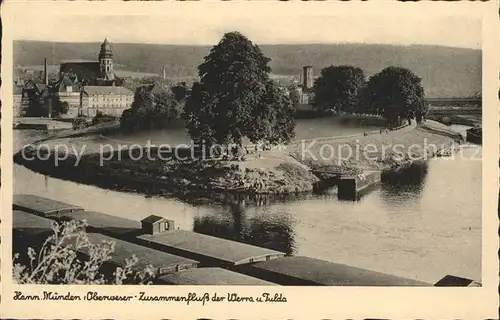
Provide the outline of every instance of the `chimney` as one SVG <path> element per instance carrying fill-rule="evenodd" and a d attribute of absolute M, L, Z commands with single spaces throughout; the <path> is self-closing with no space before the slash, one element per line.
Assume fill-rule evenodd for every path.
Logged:
<path fill-rule="evenodd" d="M 47 96 L 48 113 L 48 118 L 52 118 L 52 99 L 49 94 L 48 98 Z"/>
<path fill-rule="evenodd" d="M 44 84 L 47 85 L 48 85 L 48 77 L 47 58 L 45 58 L 44 61 Z"/>
<path fill-rule="evenodd" d="M 164 80 L 166 80 L 166 70 L 165 66 L 162 66 L 162 75 Z"/>

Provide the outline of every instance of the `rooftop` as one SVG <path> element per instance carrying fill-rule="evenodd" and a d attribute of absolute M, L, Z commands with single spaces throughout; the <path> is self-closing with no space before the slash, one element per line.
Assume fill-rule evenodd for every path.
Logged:
<path fill-rule="evenodd" d="M 142 246 L 97 233 L 88 232 L 87 234 L 89 241 L 93 244 L 100 244 L 106 242 L 115 242 L 115 249 L 109 261 L 121 266 L 125 266 L 126 262 L 126 259 L 130 259 L 134 255 L 138 258 L 138 262 L 134 265 L 134 269 L 142 271 L 149 265 L 153 266 L 161 274 L 175 271 L 177 266 L 183 269 L 192 268 L 198 266 L 198 261 L 181 257 Z M 76 239 L 73 237 L 66 243 L 70 248 L 74 248 Z M 89 248 L 81 248 L 77 250 L 85 255 L 89 255 Z"/>
<path fill-rule="evenodd" d="M 60 214 L 68 213 L 74 211 L 83 211 L 83 208 L 62 202 L 34 195 L 26 194 L 17 194 L 13 196 L 13 209 L 21 210 L 30 213 L 38 214 L 43 216 L 47 215 Z"/>
<path fill-rule="evenodd" d="M 155 215 L 151 215 L 141 220 L 141 222 L 153 223 L 164 219 L 166 218 L 159 216 Z"/>
<path fill-rule="evenodd" d="M 36 215 L 22 211 L 17 210 L 13 210 L 13 220 L 12 224 L 13 230 L 19 231 L 24 234 L 33 235 L 38 235 L 47 234 L 47 237 L 53 233 L 52 225 L 53 221 Z"/>
<path fill-rule="evenodd" d="M 72 81 L 68 75 L 63 75 L 59 80 L 56 84 L 55 82 L 54 88 L 61 92 L 61 91 L 65 91 L 67 87 L 70 87 L 74 85 L 73 81 Z"/>
<path fill-rule="evenodd" d="M 282 277 L 284 275 L 288 277 L 319 285 L 334 286 L 433 286 L 430 284 L 415 280 L 403 278 L 373 271 L 311 258 L 307 257 L 296 256 L 257 263 L 251 266 L 253 269 L 268 272 Z"/>
<path fill-rule="evenodd" d="M 142 235 L 137 238 L 166 247 L 176 252 L 182 252 L 186 254 L 190 254 L 203 259 L 214 259 L 230 265 L 236 265 L 248 263 L 255 261 L 261 261 L 275 258 L 286 255 L 284 253 L 264 248 L 228 240 L 189 231 L 183 230 L 177 230 L 151 235 Z"/>
<path fill-rule="evenodd" d="M 163 283 L 177 285 L 276 285 L 276 284 L 224 269 L 220 268 L 199 268 L 197 269 L 191 269 L 186 271 L 174 273 L 162 276 L 158 280 L 159 283 Z"/>
<path fill-rule="evenodd" d="M 48 86 L 42 83 L 38 83 L 40 84 L 35 84 L 36 87 L 39 93 L 42 93 L 47 87 Z"/>
<path fill-rule="evenodd" d="M 13 88 L 13 94 L 16 95 L 21 95 L 23 91 L 23 87 L 18 86 L 14 85 Z"/>
<path fill-rule="evenodd" d="M 73 219 L 82 221 L 85 220 L 90 228 L 102 231 L 112 235 L 122 236 L 136 234 L 141 234 L 141 225 L 139 221 L 132 220 L 98 212 L 86 211 L 79 211 L 62 215 L 61 218 L 65 220 Z"/>
<path fill-rule="evenodd" d="M 61 60 L 61 64 L 76 63 L 99 63 L 99 61 L 93 60 L 76 59 L 74 60 Z"/>
<path fill-rule="evenodd" d="M 117 95 L 133 95 L 133 92 L 124 87 L 118 86 L 84 86 L 83 89 L 84 92 L 90 95 L 95 95 L 93 94 L 100 95 L 112 94 Z"/>

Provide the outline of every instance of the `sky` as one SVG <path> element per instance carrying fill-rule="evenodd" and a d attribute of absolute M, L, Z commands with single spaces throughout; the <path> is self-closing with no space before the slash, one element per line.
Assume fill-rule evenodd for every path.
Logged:
<path fill-rule="evenodd" d="M 314 43 L 372 43 L 406 45 L 417 44 L 427 44 L 480 49 L 481 45 L 481 20 L 459 16 L 453 16 L 425 14 L 400 16 L 392 15 L 364 15 L 352 16 L 329 14 L 322 14 L 317 11 L 300 12 L 296 10 L 285 14 L 281 12 L 263 12 L 259 14 L 243 11 L 233 12 L 229 11 L 208 13 L 192 12 L 192 14 L 174 12 L 134 15 L 127 14 L 111 15 L 99 14 L 95 15 L 66 12 L 44 15 L 27 13 L 16 16 L 15 22 L 25 21 L 22 28 L 14 28 L 14 39 L 54 41 L 61 42 L 97 42 L 106 37 L 113 43 L 147 43 L 170 44 L 215 45 L 226 31 L 239 31 L 257 44 Z"/>

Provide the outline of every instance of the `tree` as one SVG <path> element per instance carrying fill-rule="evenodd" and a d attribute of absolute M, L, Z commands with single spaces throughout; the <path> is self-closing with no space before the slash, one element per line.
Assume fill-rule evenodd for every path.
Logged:
<path fill-rule="evenodd" d="M 161 93 L 154 96 L 154 101 L 155 105 L 154 112 L 157 118 L 164 122 L 165 121 L 169 123 L 173 120 L 179 118 L 182 112 L 182 105 L 181 101 L 177 100 L 177 99 L 173 93 L 169 93 L 165 92 L 166 93 Z"/>
<path fill-rule="evenodd" d="M 26 112 L 26 117 L 39 117 L 46 116 L 46 108 L 44 108 L 40 102 L 40 97 L 38 93 L 30 93 L 28 97 L 28 106 Z"/>
<path fill-rule="evenodd" d="M 259 140 L 278 141 L 286 140 L 291 134 L 288 127 L 284 128 L 272 127 L 281 124 L 275 119 L 278 114 L 289 117 L 291 104 L 290 100 L 282 90 L 277 90 L 276 85 L 271 83 L 269 76 L 270 69 L 268 65 L 270 59 L 263 54 L 259 47 L 238 32 L 232 32 L 224 35 L 221 41 L 211 49 L 210 53 L 205 58 L 203 63 L 198 67 L 200 82 L 193 85 L 192 91 L 186 103 L 183 116 L 189 133 L 193 140 L 206 143 L 217 143 L 221 144 L 234 143 L 241 146 L 243 137 L 249 138 L 253 143 Z M 281 108 L 285 110 L 276 110 Z"/>
<path fill-rule="evenodd" d="M 64 101 L 64 102 L 60 100 L 61 99 L 57 96 L 53 98 L 52 99 L 52 117 L 56 117 L 67 114 L 69 110 L 69 106 L 68 102 Z"/>
<path fill-rule="evenodd" d="M 294 116 L 295 108 L 290 98 L 285 94 L 284 89 L 280 88 L 274 81 L 268 81 L 266 85 L 266 94 L 261 104 L 253 110 L 252 120 L 248 126 L 254 129 L 246 135 L 252 142 L 260 141 L 274 145 L 287 143 L 295 136 L 295 120 Z"/>
<path fill-rule="evenodd" d="M 131 132 L 137 130 L 157 128 L 161 128 L 166 126 L 173 120 L 179 118 L 182 111 L 182 104 L 176 100 L 173 94 L 167 91 L 157 93 L 153 93 L 143 88 L 139 88 L 135 93 L 133 102 L 130 109 L 124 110 L 120 119 L 120 125 L 123 131 Z"/>
<path fill-rule="evenodd" d="M 188 87 L 186 83 L 187 82 L 181 82 L 176 85 L 172 87 L 172 92 L 174 95 L 175 99 L 179 102 L 183 101 L 187 98 L 188 92 Z"/>
<path fill-rule="evenodd" d="M 111 115 L 105 114 L 104 115 L 101 111 L 97 110 L 95 115 L 92 119 L 91 121 L 91 125 L 95 125 L 103 123 L 112 122 L 117 120 L 117 117 Z"/>
<path fill-rule="evenodd" d="M 398 120 L 406 118 L 413 118 L 417 111 L 425 114 L 424 90 L 421 83 L 422 80 L 410 70 L 405 68 L 391 66 L 372 76 L 369 80 L 363 94 L 363 103 L 369 112 L 382 115 L 391 123 L 395 124 Z"/>
<path fill-rule="evenodd" d="M 355 108 L 358 104 L 359 91 L 365 86 L 365 78 L 363 70 L 359 68 L 350 66 L 330 66 L 321 70 L 321 74 L 315 82 L 314 88 L 315 98 L 314 104 L 315 108 L 321 111 L 326 111 L 330 110 L 341 111 L 349 113 L 353 113 Z"/>
<path fill-rule="evenodd" d="M 294 107 L 297 108 L 299 104 L 300 100 L 300 96 L 298 87 L 295 85 L 290 85 L 288 88 L 289 93 L 289 97 Z"/>
<path fill-rule="evenodd" d="M 208 144 L 215 143 L 215 126 L 211 122 L 216 116 L 214 112 L 213 102 L 209 96 L 208 91 L 202 83 L 194 82 L 192 89 L 191 94 L 186 102 L 182 116 L 185 121 L 188 132 L 192 140 L 198 143 L 202 142 Z"/>

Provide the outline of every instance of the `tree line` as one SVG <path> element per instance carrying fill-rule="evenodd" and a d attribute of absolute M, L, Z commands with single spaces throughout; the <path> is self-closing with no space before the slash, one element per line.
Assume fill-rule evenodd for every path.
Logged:
<path fill-rule="evenodd" d="M 338 113 L 379 115 L 387 119 L 389 124 L 396 124 L 403 119 L 416 119 L 418 123 L 427 112 L 427 107 L 424 99 L 425 95 L 421 79 L 408 69 L 394 66 L 387 67 L 367 80 L 362 69 L 354 66 L 330 66 L 322 70 L 321 74 L 314 84 L 314 101 L 313 105 L 316 110 L 323 113 L 333 112 Z"/>
<path fill-rule="evenodd" d="M 181 83 L 169 89 L 162 88 L 156 92 L 151 90 L 153 85 L 138 87 L 134 96 L 133 102 L 130 108 L 125 110 L 121 115 L 120 124 L 122 131 L 127 132 L 133 132 L 139 130 L 145 130 L 166 127 L 173 121 L 180 118 L 187 97 L 188 89 L 185 83 Z"/>
<path fill-rule="evenodd" d="M 150 127 L 154 124 L 164 124 L 174 118 L 183 120 L 190 136 L 194 142 L 201 142 L 205 145 L 216 144 L 235 144 L 241 147 L 245 138 L 253 143 L 280 144 L 289 142 L 295 136 L 295 109 L 297 102 L 296 92 L 282 87 L 270 78 L 270 60 L 257 45 L 238 32 L 231 32 L 225 34 L 218 44 L 214 46 L 198 67 L 199 80 L 192 85 L 191 90 L 176 85 L 168 94 L 152 95 L 146 92 L 137 91 L 132 107 L 122 114 L 122 128 L 139 128 Z M 362 69 L 351 66 L 330 66 L 322 70 L 314 85 L 314 108 L 322 113 L 337 112 L 359 114 L 373 114 L 385 117 L 390 125 L 398 124 L 402 119 L 421 118 L 425 113 L 424 91 L 420 79 L 411 70 L 398 67 L 389 67 L 374 75 L 367 80 Z"/>

